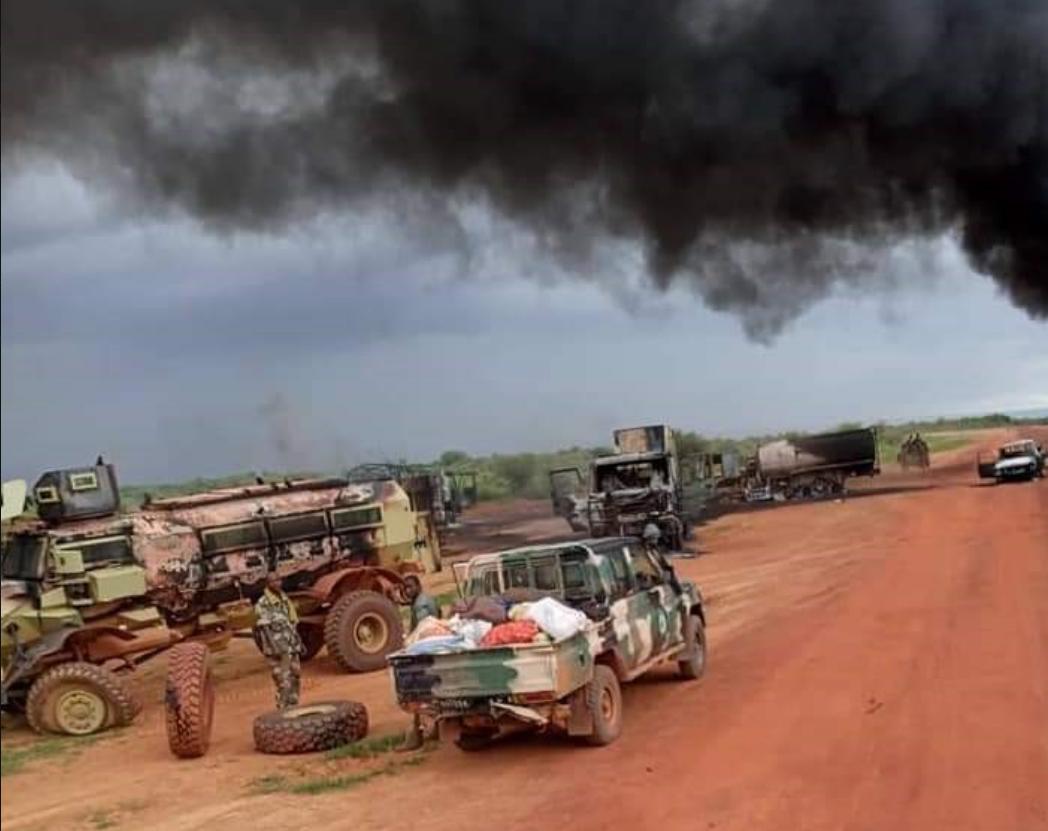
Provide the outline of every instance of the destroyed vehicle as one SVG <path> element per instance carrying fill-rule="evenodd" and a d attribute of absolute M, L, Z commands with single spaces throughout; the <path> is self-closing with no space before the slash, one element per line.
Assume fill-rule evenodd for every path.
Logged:
<path fill-rule="evenodd" d="M 876 430 L 872 427 L 830 433 L 801 436 L 791 439 L 779 439 L 760 445 L 755 455 L 747 461 L 744 490 L 747 501 L 815 499 L 845 494 L 848 479 L 860 476 L 875 476 L 881 472 Z"/>
<path fill-rule="evenodd" d="M 573 530 L 585 531 L 594 537 L 613 536 L 640 536 L 647 525 L 653 524 L 660 530 L 664 547 L 679 551 L 690 534 L 691 524 L 700 512 L 705 495 L 693 480 L 685 487 L 672 430 L 664 425 L 620 429 L 614 432 L 615 454 L 596 458 L 590 464 L 587 478 L 576 468 L 563 468 L 550 471 L 550 490 L 554 513 L 567 519 Z M 588 490 L 582 495 L 584 481 Z"/>
<path fill-rule="evenodd" d="M 248 634 L 253 624 L 252 602 L 263 592 L 266 573 L 276 570 L 297 607 L 306 660 L 325 647 L 346 671 L 371 671 L 385 666 L 385 656 L 403 644 L 400 604 L 406 602 L 404 577 L 440 566 L 439 544 L 428 518 L 415 514 L 403 489 L 394 481 L 352 485 L 341 479 L 273 482 L 147 502 L 141 510 L 121 514 L 116 474 L 109 464 L 45 473 L 31 491 L 39 518 L 18 517 L 5 532 L 2 566 L 2 707 L 25 710 L 31 726 L 54 733 L 88 733 L 131 720 L 136 709 L 121 673 L 184 640 L 198 640 L 221 649 L 235 633 Z"/>
<path fill-rule="evenodd" d="M 690 680 L 702 676 L 706 662 L 705 611 L 701 594 L 693 583 L 679 579 L 666 559 L 634 538 L 606 538 L 511 550 L 472 558 L 456 576 L 466 598 L 492 598 L 503 604 L 518 596 L 555 598 L 580 620 L 563 638 L 551 637 L 545 629 L 533 642 L 469 647 L 413 655 L 410 648 L 390 656 L 390 670 L 398 704 L 406 711 L 438 722 L 442 737 L 453 737 L 463 750 L 478 750 L 499 736 L 521 730 L 560 732 L 596 745 L 611 744 L 620 734 L 623 722 L 621 686 L 663 662 L 676 662 L 680 676 Z M 509 605 L 509 617 L 517 616 L 521 606 Z"/>
<path fill-rule="evenodd" d="M 1028 480 L 1045 475 L 1045 450 L 1032 439 L 1021 439 L 1006 443 L 999 448 L 996 459 L 983 461 L 981 457 L 977 457 L 977 470 L 980 477 L 993 479 L 997 482 Z"/>

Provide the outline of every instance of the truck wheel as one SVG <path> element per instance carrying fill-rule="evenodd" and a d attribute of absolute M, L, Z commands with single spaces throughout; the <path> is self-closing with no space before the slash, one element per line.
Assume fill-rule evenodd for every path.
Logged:
<path fill-rule="evenodd" d="M 26 714 L 29 725 L 36 731 L 81 736 L 93 734 L 111 727 L 128 725 L 141 709 L 126 683 L 113 672 L 103 667 L 84 662 L 70 662 L 53 667 L 42 674 L 30 688 L 26 702 Z"/>
<path fill-rule="evenodd" d="M 691 680 L 701 678 L 705 671 L 706 659 L 706 640 L 703 623 L 697 615 L 689 615 L 685 622 L 685 639 L 689 646 L 684 658 L 678 661 L 678 667 L 680 674 L 683 678 Z"/>
<path fill-rule="evenodd" d="M 400 648 L 403 643 L 403 630 L 399 609 L 385 596 L 373 591 L 356 591 L 344 595 L 337 600 L 327 615 L 324 627 L 324 639 L 329 652 L 344 669 L 353 672 L 366 672 L 380 669 L 386 665 L 386 656 Z"/>
<path fill-rule="evenodd" d="M 196 758 L 204 755 L 209 747 L 214 708 L 214 690 L 209 665 L 209 650 L 203 643 L 184 643 L 176 646 L 169 652 L 168 669 L 165 693 L 166 725 L 169 747 L 172 753 L 179 758 Z"/>
<path fill-rule="evenodd" d="M 322 702 L 264 713 L 255 719 L 253 729 L 255 747 L 259 752 L 273 754 L 291 754 L 323 751 L 364 739 L 368 731 L 368 712 L 363 704 L 353 701 Z"/>
<path fill-rule="evenodd" d="M 303 645 L 304 650 L 299 658 L 303 662 L 311 660 L 319 653 L 324 646 L 324 629 L 321 625 L 305 623 L 298 623 L 297 630 Z"/>
<path fill-rule="evenodd" d="M 622 730 L 622 703 L 621 690 L 617 677 L 609 667 L 602 665 L 596 665 L 593 679 L 586 687 L 586 700 L 593 719 L 593 732 L 585 738 L 588 744 L 596 746 L 608 745 L 617 739 Z"/>

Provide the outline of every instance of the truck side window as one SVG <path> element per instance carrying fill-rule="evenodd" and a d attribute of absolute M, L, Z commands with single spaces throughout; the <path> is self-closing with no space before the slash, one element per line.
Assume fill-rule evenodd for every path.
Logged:
<path fill-rule="evenodd" d="M 644 589 L 656 586 L 663 582 L 662 571 L 641 545 L 630 545 L 628 551 L 637 589 Z"/>
<path fill-rule="evenodd" d="M 558 587 L 557 584 L 557 570 L 555 560 L 550 559 L 548 560 L 539 560 L 532 563 L 534 571 L 534 588 L 539 590 L 548 591 L 556 591 Z"/>
<path fill-rule="evenodd" d="M 613 585 L 613 599 L 617 599 L 629 594 L 632 588 L 632 580 L 625 547 L 609 551 L 605 555 L 611 567 L 614 580 Z"/>
<path fill-rule="evenodd" d="M 530 588 L 530 581 L 529 566 L 527 561 L 519 561 L 505 564 L 505 572 L 507 588 Z"/>

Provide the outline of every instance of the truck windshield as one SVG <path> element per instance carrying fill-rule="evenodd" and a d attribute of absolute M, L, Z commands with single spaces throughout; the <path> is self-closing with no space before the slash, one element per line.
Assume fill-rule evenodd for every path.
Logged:
<path fill-rule="evenodd" d="M 28 580 L 38 580 L 42 578 L 42 559 L 44 548 L 44 538 L 25 534 L 16 534 L 4 543 L 2 566 L 2 575 L 3 579 Z"/>
<path fill-rule="evenodd" d="M 648 462 L 603 465 L 598 467 L 596 471 L 597 487 L 598 491 L 605 493 L 621 490 L 656 487 L 666 484 L 666 465 L 664 460 L 656 463 Z"/>

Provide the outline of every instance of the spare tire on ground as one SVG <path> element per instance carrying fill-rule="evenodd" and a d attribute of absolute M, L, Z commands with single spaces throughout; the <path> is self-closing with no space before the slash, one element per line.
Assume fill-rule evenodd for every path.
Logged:
<path fill-rule="evenodd" d="M 366 707 L 362 703 L 351 701 L 331 701 L 309 704 L 265 713 L 255 718 L 253 730 L 255 746 L 259 752 L 274 754 L 290 754 L 322 751 L 357 741 L 365 737 L 368 731 L 368 715 Z"/>
<path fill-rule="evenodd" d="M 169 652 L 167 680 L 165 694 L 166 723 L 169 747 L 174 755 L 181 758 L 196 758 L 204 755 L 208 750 L 212 728 L 214 705 L 214 690 L 209 664 L 209 651 L 206 645 L 199 643 L 178 644 Z"/>

